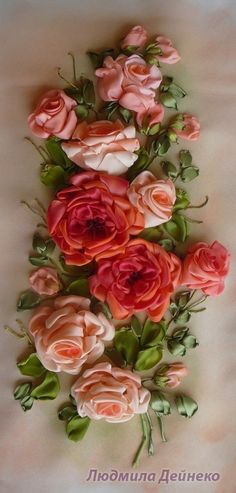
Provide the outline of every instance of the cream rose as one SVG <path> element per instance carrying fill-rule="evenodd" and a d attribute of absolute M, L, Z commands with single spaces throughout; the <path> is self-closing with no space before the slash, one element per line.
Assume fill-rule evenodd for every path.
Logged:
<path fill-rule="evenodd" d="M 71 160 L 84 169 L 91 169 L 99 171 L 104 171 L 110 174 L 119 175 L 125 173 L 129 167 L 133 165 L 138 156 L 134 151 L 138 150 L 140 145 L 136 135 L 135 127 L 131 125 L 126 127 L 118 120 L 115 122 L 103 120 L 105 121 L 96 121 L 91 123 L 83 122 L 78 124 L 71 141 L 62 145 L 63 149 Z"/>
<path fill-rule="evenodd" d="M 29 330 L 34 339 L 36 349 L 38 356 L 44 367 L 51 371 L 58 372 L 62 371 L 72 374 L 78 374 L 81 368 L 84 363 L 92 363 L 98 359 L 104 352 L 104 342 L 111 340 L 114 336 L 115 330 L 113 325 L 102 313 L 95 315 L 89 310 L 90 306 L 90 300 L 79 296 L 66 296 L 56 298 L 51 306 L 42 306 L 35 310 L 29 324 Z"/>
<path fill-rule="evenodd" d="M 144 214 L 145 227 L 152 227 L 157 226 L 168 221 L 172 216 L 173 205 L 174 205 L 176 198 L 175 186 L 171 180 L 158 180 L 150 171 L 143 171 L 131 182 L 128 192 L 128 196 L 130 201 L 140 212 Z"/>
<path fill-rule="evenodd" d="M 74 384 L 71 392 L 77 403 L 78 414 L 82 417 L 87 416 L 92 419 L 97 420 L 103 419 L 108 422 L 116 423 L 128 421 L 136 414 L 141 414 L 147 412 L 150 396 L 150 392 L 141 385 L 141 377 L 129 371 L 121 369 L 116 367 L 112 367 L 110 363 L 99 363 L 92 368 L 84 372 Z"/>

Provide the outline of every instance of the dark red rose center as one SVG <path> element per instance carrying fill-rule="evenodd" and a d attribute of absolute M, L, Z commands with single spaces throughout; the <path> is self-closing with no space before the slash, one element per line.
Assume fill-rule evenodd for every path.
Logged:
<path fill-rule="evenodd" d="M 97 237 L 102 236 L 104 235 L 106 231 L 106 227 L 105 223 L 101 218 L 97 217 L 96 217 L 92 219 L 88 219 L 86 222 L 86 226 L 88 230 L 88 232 L 92 235 L 90 236 Z"/>

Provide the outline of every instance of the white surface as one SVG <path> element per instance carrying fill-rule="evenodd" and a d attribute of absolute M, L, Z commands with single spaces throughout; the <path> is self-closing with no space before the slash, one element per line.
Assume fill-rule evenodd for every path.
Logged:
<path fill-rule="evenodd" d="M 0 0 L 1 83 L 0 87 L 1 109 L 0 120 L 1 168 L 0 196 L 1 218 L 1 324 L 14 324 L 16 299 L 20 290 L 27 287 L 27 257 L 36 220 L 20 204 L 20 199 L 47 198 L 37 178 L 39 160 L 34 151 L 22 138 L 28 133 L 25 120 L 38 96 L 45 88 L 60 85 L 54 67 L 60 65 L 69 72 L 69 61 L 65 54 L 71 49 L 79 58 L 80 71 L 87 71 L 89 66 L 84 53 L 88 48 L 93 49 L 111 45 L 131 25 L 142 23 L 153 33 L 165 34 L 173 39 L 182 56 L 182 62 L 170 70 L 188 91 L 189 96 L 180 107 L 199 116 L 202 127 L 201 141 L 191 146 L 195 163 L 201 167 L 200 178 L 188 187 L 195 202 L 200 202 L 205 194 L 209 194 L 210 204 L 194 216 L 204 218 L 204 224 L 194 228 L 194 239 L 219 240 L 227 246 L 235 257 L 236 169 L 235 155 L 236 73 L 235 47 L 236 43 L 236 1 L 204 0 L 171 0 L 167 1 L 149 0 L 42 0 Z M 209 300 L 207 312 L 197 315 L 191 326 L 200 339 L 201 346 L 186 359 L 191 374 L 184 382 L 183 390 L 190 391 L 199 403 L 199 413 L 188 423 L 176 415 L 166 421 L 167 433 L 170 440 L 167 444 L 158 444 L 156 454 L 152 459 L 144 458 L 140 470 L 159 473 L 163 468 L 178 472 L 184 470 L 191 472 L 219 472 L 223 478 L 220 483 L 174 483 L 167 485 L 125 483 L 115 484 L 102 483 L 90 484 L 85 481 L 91 467 L 107 472 L 111 469 L 128 470 L 131 459 L 140 438 L 139 420 L 122 425 L 93 424 L 83 444 L 74 444 L 68 441 L 63 431 L 63 424 L 57 421 L 56 410 L 62 399 L 54 403 L 36 403 L 31 412 L 24 414 L 11 395 L 18 377 L 14 362 L 25 346 L 5 333 L 1 333 L 1 408 L 0 493 L 31 492 L 69 493 L 103 491 L 121 491 L 131 493 L 138 491 L 209 493 L 235 493 L 236 426 L 235 421 L 236 342 L 235 319 L 235 268 L 233 264 L 225 292 L 220 298 Z"/>

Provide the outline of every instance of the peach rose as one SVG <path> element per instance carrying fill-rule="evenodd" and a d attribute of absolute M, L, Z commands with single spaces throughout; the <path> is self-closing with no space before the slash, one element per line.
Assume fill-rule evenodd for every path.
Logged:
<path fill-rule="evenodd" d="M 177 136 L 183 139 L 189 140 L 193 141 L 198 140 L 200 132 L 200 124 L 197 118 L 193 116 L 190 114 L 185 113 L 184 115 L 183 113 L 183 128 L 181 129 L 175 128 L 175 124 L 174 123 L 173 128 Z"/>
<path fill-rule="evenodd" d="M 29 324 L 29 330 L 34 339 L 37 354 L 44 367 L 51 371 L 56 372 L 62 371 L 72 374 L 77 374 L 84 363 L 93 363 L 103 354 L 105 341 L 110 341 L 114 336 L 114 325 L 101 313 L 94 315 L 90 310 L 90 300 L 79 296 L 71 296 L 57 297 L 51 306 L 42 306 L 35 310 Z"/>
<path fill-rule="evenodd" d="M 137 113 L 136 118 L 137 123 L 141 128 L 143 125 L 148 129 L 149 129 L 154 125 L 161 122 L 163 120 L 164 116 L 164 107 L 159 103 L 154 103 L 154 104 L 143 111 Z"/>
<path fill-rule="evenodd" d="M 131 47 L 140 48 L 144 47 L 147 41 L 148 37 L 147 31 L 143 27 L 138 25 L 132 28 L 121 42 L 121 48 L 124 49 Z"/>
<path fill-rule="evenodd" d="M 102 301 L 107 301 L 114 318 L 120 320 L 128 317 L 137 312 L 146 311 L 151 319 L 156 322 L 160 321 L 168 307 L 170 301 L 170 297 L 179 283 L 181 268 L 181 264 L 179 258 L 175 255 L 164 250 L 160 245 L 148 242 L 139 238 L 129 242 L 126 246 L 125 251 L 114 258 L 109 258 L 99 261 L 96 274 L 90 277 L 89 281 L 92 294 L 98 299 Z"/>
<path fill-rule="evenodd" d="M 204 242 L 199 242 L 192 245 L 189 249 L 183 263 L 182 281 L 182 285 L 186 285 L 189 289 L 201 289 L 205 294 L 213 296 L 219 295 L 224 289 L 224 281 L 229 271 L 230 255 L 227 249 L 219 242 L 216 241 L 211 245 Z"/>
<path fill-rule="evenodd" d="M 129 184 L 127 180 L 119 177 L 93 171 L 87 171 L 74 175 L 71 179 L 71 186 L 58 192 L 56 199 L 51 202 L 47 214 L 49 234 L 53 237 L 58 246 L 65 254 L 65 260 L 67 264 L 78 265 L 86 264 L 93 260 L 113 255 L 123 250 L 129 239 L 130 235 L 138 234 L 144 228 L 144 221 L 143 216 L 129 201 L 127 194 Z"/>
<path fill-rule="evenodd" d="M 66 93 L 62 90 L 50 90 L 41 98 L 35 110 L 28 118 L 28 123 L 31 130 L 35 135 L 41 138 L 47 138 L 53 135 L 62 139 L 69 139 L 71 136 L 77 124 L 77 118 L 73 108 L 77 105 L 75 100 L 66 95 Z"/>
<path fill-rule="evenodd" d="M 169 64 L 173 64 L 177 63 L 180 59 L 180 56 L 176 49 L 174 48 L 172 43 L 170 39 L 162 36 L 157 36 L 155 41 L 156 47 L 160 49 L 161 50 L 160 54 L 155 55 L 156 58 L 161 62 Z"/>
<path fill-rule="evenodd" d="M 154 65 L 148 65 L 145 60 L 138 55 L 134 54 L 128 57 L 124 55 L 120 55 L 114 60 L 109 56 L 104 59 L 103 67 L 96 70 L 96 75 L 98 78 L 97 86 L 100 97 L 105 101 L 117 101 L 122 106 L 128 109 L 139 113 L 147 109 L 153 104 L 156 90 L 160 85 L 162 78 L 160 70 Z"/>
<path fill-rule="evenodd" d="M 78 414 L 82 417 L 88 416 L 90 419 L 97 420 L 103 419 L 108 422 L 117 423 L 128 421 L 137 414 L 147 413 L 150 397 L 150 391 L 141 386 L 141 377 L 130 371 L 121 369 L 116 367 L 112 367 L 110 363 L 99 363 L 92 368 L 85 371 L 81 377 L 75 382 L 72 388 L 71 393 L 77 403 Z"/>
<path fill-rule="evenodd" d="M 136 131 L 134 126 L 125 127 L 118 119 L 116 122 L 106 120 L 104 121 L 95 121 L 91 123 L 83 122 L 78 124 L 72 137 L 71 141 L 62 145 L 63 149 L 71 160 L 84 169 L 93 169 L 99 171 L 105 171 L 111 174 L 119 175 L 126 172 L 129 167 L 133 165 L 138 156 L 133 152 L 139 149 L 140 145 L 136 135 Z"/>
<path fill-rule="evenodd" d="M 180 385 L 181 381 L 183 377 L 187 376 L 188 372 L 188 371 L 185 365 L 181 363 L 173 363 L 171 364 L 165 364 L 159 367 L 156 374 L 155 375 L 155 383 L 158 385 L 170 388 L 175 388 Z"/>
<path fill-rule="evenodd" d="M 128 192 L 129 199 L 133 206 L 137 208 L 140 212 L 144 214 L 145 228 L 157 226 L 170 220 L 172 216 L 172 212 L 176 197 L 176 192 L 174 184 L 171 180 L 158 180 L 150 171 L 142 171 L 131 183 Z"/>
<path fill-rule="evenodd" d="M 46 295 L 50 296 L 55 294 L 59 291 L 60 287 L 58 276 L 56 270 L 50 267 L 42 267 L 38 269 L 33 271 L 32 271 L 29 277 L 29 281 L 32 287 L 38 294 L 42 295 Z"/>

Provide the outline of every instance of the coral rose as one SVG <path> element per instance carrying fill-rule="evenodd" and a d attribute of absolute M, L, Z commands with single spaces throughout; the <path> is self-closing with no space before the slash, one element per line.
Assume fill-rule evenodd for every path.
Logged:
<path fill-rule="evenodd" d="M 117 423 L 128 421 L 135 415 L 147 412 L 150 399 L 150 391 L 141 386 L 141 377 L 130 371 L 121 369 L 117 367 L 112 367 L 110 363 L 99 363 L 92 368 L 85 371 L 81 377 L 75 382 L 72 388 L 71 393 L 77 403 L 78 414 L 82 417 L 88 416 L 90 419 L 97 420 L 103 419 L 108 422 Z"/>
<path fill-rule="evenodd" d="M 90 310 L 90 300 L 79 296 L 65 296 L 56 298 L 51 306 L 42 306 L 35 310 L 29 324 L 29 330 L 34 338 L 35 345 L 38 356 L 44 367 L 51 371 L 56 372 L 62 371 L 72 374 L 77 374 L 84 363 L 92 363 L 98 359 L 104 352 L 104 341 L 110 341 L 114 336 L 114 326 L 106 318 L 102 312 L 95 316 Z"/>
<path fill-rule="evenodd" d="M 173 207 L 176 199 L 176 192 L 174 184 L 171 180 L 158 180 L 150 171 L 142 171 L 131 183 L 128 192 L 128 196 L 130 201 L 140 212 L 144 214 L 145 228 L 157 226 L 166 222 L 171 219 Z"/>
<path fill-rule="evenodd" d="M 145 60 L 138 55 L 134 54 L 128 57 L 124 55 L 120 55 L 114 60 L 109 56 L 104 59 L 103 67 L 96 70 L 96 74 L 98 78 L 97 86 L 100 97 L 105 101 L 117 101 L 122 106 L 128 109 L 140 113 L 154 104 L 155 92 L 161 82 L 162 78 L 160 70 L 154 65 L 148 65 Z"/>
<path fill-rule="evenodd" d="M 172 43 L 170 39 L 162 36 L 157 36 L 155 42 L 156 47 L 160 49 L 160 53 L 156 55 L 155 56 L 158 61 L 168 64 L 173 64 L 177 63 L 180 59 L 180 56 L 176 49 L 174 48 Z"/>
<path fill-rule="evenodd" d="M 66 95 L 65 91 L 59 90 L 50 90 L 40 100 L 35 110 L 28 118 L 28 123 L 31 130 L 35 135 L 41 138 L 47 138 L 53 135 L 62 139 L 69 139 L 71 136 L 77 124 L 77 119 L 74 108 L 77 104 L 75 100 Z"/>
<path fill-rule="evenodd" d="M 143 215 L 129 202 L 127 192 L 129 183 L 121 178 L 91 171 L 87 171 L 73 176 L 71 180 L 71 186 L 60 191 L 57 195 L 57 199 L 50 204 L 47 215 L 49 233 L 54 239 L 58 246 L 65 255 L 65 263 L 75 265 L 83 265 L 95 259 L 113 255 L 122 250 L 128 241 L 131 234 L 138 234 L 144 227 Z"/>
<path fill-rule="evenodd" d="M 113 259 L 108 258 L 98 262 L 98 268 L 96 274 L 90 277 L 90 290 L 95 297 L 102 301 L 107 301 L 114 318 L 119 319 L 123 319 L 130 316 L 134 313 L 146 310 L 150 318 L 156 322 L 160 321 L 169 305 L 171 295 L 179 282 L 181 267 L 180 260 L 176 255 L 166 252 L 160 245 L 148 242 L 141 239 L 130 240 L 123 254 L 118 255 Z"/>
<path fill-rule="evenodd" d="M 166 364 L 162 365 L 158 368 L 156 373 L 155 376 L 154 381 L 156 385 L 171 388 L 175 388 L 180 385 L 181 381 L 183 377 L 187 376 L 188 372 L 188 371 L 185 365 L 181 363 L 174 363 L 170 364 Z"/>
<path fill-rule="evenodd" d="M 147 32 L 144 28 L 144 27 L 137 25 L 139 26 L 134 26 L 128 33 L 122 41 L 121 44 L 121 48 L 124 49 L 131 47 L 136 48 L 141 48 L 146 44 L 148 37 Z"/>
<path fill-rule="evenodd" d="M 60 287 L 58 276 L 56 270 L 50 267 L 42 267 L 38 269 L 33 271 L 32 271 L 29 277 L 29 281 L 32 287 L 38 294 L 42 295 L 46 295 L 50 296 L 55 294 L 59 291 Z"/>
<path fill-rule="evenodd" d="M 204 242 L 200 242 L 196 243 L 190 247 L 184 260 L 182 276 L 182 284 L 191 289 L 200 289 L 208 295 L 215 296 L 220 294 L 224 289 L 224 281 L 229 271 L 230 255 L 227 249 L 219 242 L 215 241 L 211 246 Z"/>
<path fill-rule="evenodd" d="M 136 135 L 136 131 L 134 126 L 125 127 L 118 119 L 116 122 L 106 121 L 95 121 L 91 123 L 83 122 L 79 123 L 75 130 L 71 141 L 62 145 L 63 149 L 71 160 L 84 169 L 93 169 L 99 171 L 104 171 L 110 174 L 120 175 L 126 172 L 129 167 L 133 165 L 138 156 L 133 152 L 139 149 L 140 145 Z"/>
<path fill-rule="evenodd" d="M 183 118 L 180 122 L 180 127 L 183 127 L 181 128 L 177 128 L 179 122 L 177 122 L 177 126 L 174 121 L 173 123 L 173 128 L 171 124 L 171 126 L 175 132 L 177 136 L 183 139 L 194 141 L 198 140 L 200 133 L 200 124 L 197 118 L 193 116 L 190 114 L 184 113 L 186 114 L 182 114 Z M 180 115 L 177 115 L 177 119 L 178 119 Z"/>
<path fill-rule="evenodd" d="M 140 127 L 144 126 L 144 128 L 148 130 L 149 129 L 154 125 L 161 122 L 163 120 L 164 116 L 164 107 L 159 103 L 154 103 L 154 104 L 143 111 L 142 112 L 138 112 L 136 116 L 136 120 L 138 124 Z"/>

